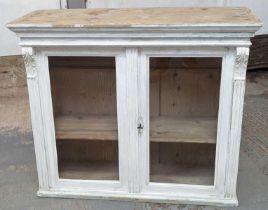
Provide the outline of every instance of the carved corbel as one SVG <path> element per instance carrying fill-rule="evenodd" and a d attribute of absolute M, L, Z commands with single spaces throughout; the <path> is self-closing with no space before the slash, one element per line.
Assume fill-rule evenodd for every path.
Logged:
<path fill-rule="evenodd" d="M 29 47 L 30 48 L 25 48 L 25 46 L 22 50 L 22 54 L 24 61 L 27 75 L 27 79 L 35 79 L 37 76 L 37 67 L 36 62 L 34 57 L 34 53 L 33 49 Z"/>
<path fill-rule="evenodd" d="M 236 53 L 235 63 L 234 80 L 245 80 L 246 78 L 246 73 L 248 61 L 249 55 L 249 48 L 247 47 L 238 47 Z"/>

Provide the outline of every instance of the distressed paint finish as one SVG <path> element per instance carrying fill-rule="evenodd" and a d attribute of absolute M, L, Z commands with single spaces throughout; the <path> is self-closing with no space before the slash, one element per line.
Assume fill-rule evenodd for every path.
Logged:
<path fill-rule="evenodd" d="M 128 168 L 129 175 L 128 178 L 128 183 L 129 193 L 137 193 L 141 192 L 139 172 L 140 168 L 139 153 L 139 134 L 137 131 L 137 126 L 139 117 L 138 110 L 138 105 L 137 101 L 138 93 L 138 62 L 139 57 L 138 53 L 138 49 L 134 48 L 126 48 L 126 69 L 127 67 L 126 74 L 126 81 L 127 90 L 126 94 L 127 114 L 129 123 L 127 123 L 129 127 L 128 128 L 128 133 L 127 137 L 129 144 L 128 143 L 129 149 L 128 147 L 129 152 L 128 161 L 129 159 Z M 134 85 L 128 85 L 132 83 Z M 123 101 L 119 102 L 123 104 Z"/>
<path fill-rule="evenodd" d="M 258 19 L 246 9 L 213 8 L 210 17 L 188 19 L 181 17 L 178 11 L 182 11 L 189 16 L 189 10 L 178 9 L 130 10 L 97 10 L 87 11 L 91 15 L 85 14 L 85 19 L 79 17 L 79 11 L 40 11 L 25 17 L 8 26 L 18 34 L 24 52 L 28 77 L 28 82 L 39 182 L 38 196 L 76 198 L 92 198 L 147 201 L 170 203 L 198 204 L 211 205 L 238 205 L 235 191 L 240 140 L 246 65 L 248 56 L 249 39 L 261 25 Z M 215 176 L 214 186 L 158 183 L 149 183 L 149 86 L 148 59 L 149 55 L 196 57 L 223 57 L 218 123 Z M 55 139 L 55 133 L 50 89 L 47 56 L 116 56 L 116 68 L 119 140 L 119 181 L 106 181 L 58 179 Z M 238 16 L 235 20 L 219 14 L 220 10 Z M 57 22 L 60 16 L 71 16 L 76 16 L 66 22 Z M 190 9 L 206 15 L 212 9 Z M 137 126 L 140 121 L 145 126 L 142 132 L 138 131 Z M 110 14 L 121 14 L 119 18 L 112 18 Z M 167 17 L 157 14 L 162 14 L 164 10 L 169 12 Z M 97 15 L 96 19 L 86 19 L 93 16 Z M 144 14 L 144 23 L 139 21 Z M 147 15 L 148 11 L 154 11 L 152 15 Z M 158 17 L 152 20 L 152 16 Z M 95 27 L 84 27 L 86 25 Z"/>
<path fill-rule="evenodd" d="M 47 165 L 48 165 L 47 160 L 45 145 L 45 139 L 42 120 L 41 101 L 41 96 L 39 84 L 39 79 L 38 75 L 37 68 L 41 68 L 42 63 L 39 60 L 43 58 L 39 54 L 35 54 L 34 49 L 30 47 L 24 48 L 22 50 L 24 59 L 26 59 L 25 66 L 27 74 L 27 80 L 29 97 L 30 103 L 31 115 L 33 134 L 35 140 L 34 144 L 35 148 L 36 160 L 37 169 L 38 173 L 39 187 L 40 190 L 49 190 L 48 170 Z"/>
<path fill-rule="evenodd" d="M 229 139 L 228 153 L 227 155 L 231 157 L 227 161 L 226 177 L 225 186 L 225 197 L 235 197 L 236 195 L 237 176 L 238 172 L 239 156 L 241 136 L 243 109 L 245 89 L 246 72 L 249 54 L 249 48 L 245 47 L 240 47 L 236 49 L 234 69 L 233 84 L 233 92 L 231 112 L 230 136 Z"/>

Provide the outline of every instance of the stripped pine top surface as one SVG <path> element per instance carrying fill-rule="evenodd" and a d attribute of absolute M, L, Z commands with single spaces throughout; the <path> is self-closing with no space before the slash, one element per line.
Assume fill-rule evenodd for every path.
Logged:
<path fill-rule="evenodd" d="M 260 26 L 261 24 L 260 20 L 252 13 L 250 9 L 243 7 L 219 7 L 199 8 L 144 8 L 140 9 L 136 8 L 122 9 L 72 9 L 62 10 L 58 9 L 54 10 L 40 10 L 32 12 L 8 24 L 7 27 L 56 27 L 60 28 L 73 27 L 86 27 L 90 28 L 99 27 L 151 27 L 202 26 L 230 26 L 249 25 Z"/>

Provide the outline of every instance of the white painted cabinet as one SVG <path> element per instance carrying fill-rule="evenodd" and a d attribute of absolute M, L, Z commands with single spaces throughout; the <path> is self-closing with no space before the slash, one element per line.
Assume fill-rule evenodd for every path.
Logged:
<path fill-rule="evenodd" d="M 246 8 L 148 8 L 150 9 L 86 10 L 70 10 L 38 11 L 9 24 L 8 27 L 20 36 L 26 67 L 39 182 L 38 196 L 116 199 L 176 203 L 191 203 L 213 205 L 237 205 L 236 190 L 246 70 L 249 52 L 250 38 L 261 25 L 260 21 Z"/>

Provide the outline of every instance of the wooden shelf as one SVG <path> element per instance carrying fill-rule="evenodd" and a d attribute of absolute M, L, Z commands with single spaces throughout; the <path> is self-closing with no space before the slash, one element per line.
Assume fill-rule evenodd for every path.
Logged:
<path fill-rule="evenodd" d="M 118 167 L 115 162 L 109 161 L 61 161 L 59 166 L 59 176 L 60 178 L 73 179 L 80 179 L 99 180 L 119 180 L 119 171 Z"/>
<path fill-rule="evenodd" d="M 217 121 L 215 118 L 192 118 L 156 117 L 151 119 L 150 141 L 155 142 L 176 142 L 199 143 L 216 143 L 216 139 Z M 56 138 L 60 140 L 69 139 L 99 140 L 112 140 L 114 141 L 118 139 L 117 134 L 117 127 L 116 118 L 108 116 L 103 117 L 95 116 L 86 116 L 84 117 L 70 116 L 55 117 Z"/>
<path fill-rule="evenodd" d="M 150 182 L 170 183 L 185 184 L 209 185 L 213 185 L 214 181 L 214 167 L 197 166 L 193 167 L 184 167 L 178 164 L 152 164 L 150 170 Z"/>
<path fill-rule="evenodd" d="M 204 167 L 198 166 L 190 168 L 188 167 L 184 167 L 174 164 L 169 165 L 165 164 L 153 164 L 150 170 L 150 182 L 171 183 L 189 184 L 208 185 L 213 185 L 214 179 L 214 171 L 213 167 Z M 103 180 L 119 180 L 119 171 L 118 166 L 114 163 L 116 162 L 102 161 L 62 161 L 60 165 L 59 172 L 60 178 L 73 179 Z"/>
<path fill-rule="evenodd" d="M 170 142 L 205 143 L 216 143 L 217 124 L 217 120 L 214 118 L 181 118 L 175 117 L 177 118 L 171 117 L 156 117 L 151 119 L 150 140 L 154 142 Z"/>
<path fill-rule="evenodd" d="M 58 117 L 55 117 L 56 139 L 69 139 L 102 140 L 118 140 L 117 133 L 117 126 L 116 117 L 106 116 L 82 116 L 84 117 L 76 116 L 62 116 Z"/>

